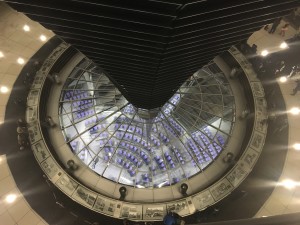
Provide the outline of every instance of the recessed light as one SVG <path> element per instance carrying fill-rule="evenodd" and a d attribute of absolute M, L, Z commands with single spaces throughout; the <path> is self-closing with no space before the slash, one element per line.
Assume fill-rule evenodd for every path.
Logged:
<path fill-rule="evenodd" d="M 266 50 L 263 50 L 261 53 L 261 56 L 266 56 L 270 53 Z"/>
<path fill-rule="evenodd" d="M 294 149 L 299 151 L 300 149 L 300 143 L 295 143 L 293 146 Z"/>
<path fill-rule="evenodd" d="M 289 112 L 294 115 L 298 115 L 300 113 L 300 109 L 298 107 L 295 107 L 291 108 Z"/>
<path fill-rule="evenodd" d="M 7 93 L 9 91 L 8 87 L 4 86 L 1 86 L 0 88 L 0 92 L 3 93 Z"/>
<path fill-rule="evenodd" d="M 288 189 L 292 189 L 297 185 L 295 181 L 287 179 L 287 180 L 282 181 L 281 183 L 284 187 Z"/>
<path fill-rule="evenodd" d="M 16 200 L 17 196 L 14 194 L 11 194 L 7 195 L 5 199 L 7 203 L 12 203 Z"/>
<path fill-rule="evenodd" d="M 282 42 L 280 45 L 280 48 L 283 49 L 287 48 L 288 46 L 286 42 Z"/>
<path fill-rule="evenodd" d="M 20 65 L 24 64 L 25 62 L 26 61 L 22 58 L 18 58 L 17 61 Z"/>
<path fill-rule="evenodd" d="M 1 50 L 0 52 L 0 58 L 3 58 L 4 56 L 3 52 Z"/>
<path fill-rule="evenodd" d="M 23 29 L 25 32 L 29 32 L 30 31 L 30 27 L 29 26 L 25 24 L 23 27 Z"/>
<path fill-rule="evenodd" d="M 40 35 L 40 40 L 44 42 L 47 40 L 46 36 L 44 35 Z"/>
<path fill-rule="evenodd" d="M 287 77 L 283 76 L 279 78 L 279 80 L 282 84 L 283 83 L 287 81 Z"/>

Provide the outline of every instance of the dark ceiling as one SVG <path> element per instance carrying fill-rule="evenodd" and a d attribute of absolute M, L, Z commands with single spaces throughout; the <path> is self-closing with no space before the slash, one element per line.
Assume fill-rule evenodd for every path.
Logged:
<path fill-rule="evenodd" d="M 33 20 L 37 21 L 70 43 L 105 70 L 126 98 L 136 107 L 150 109 L 162 106 L 186 79 L 221 52 L 228 49 L 232 45 L 248 37 L 264 25 L 272 22 L 274 18 L 288 14 L 292 8 L 299 6 L 299 0 L 170 0 L 42 0 L 6 0 L 15 9 L 24 13 Z"/>

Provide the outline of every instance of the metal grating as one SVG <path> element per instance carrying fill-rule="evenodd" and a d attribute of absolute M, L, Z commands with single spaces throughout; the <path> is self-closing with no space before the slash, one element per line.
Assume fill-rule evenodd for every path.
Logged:
<path fill-rule="evenodd" d="M 170 0 L 159 1 L 153 0 L 61 0 L 57 1 L 49 0 L 16 0 L 12 1 L 6 0 L 8 4 L 54 32 L 66 41 L 70 43 L 101 67 L 108 73 L 110 78 L 128 100 L 135 106 L 140 108 L 149 109 L 160 107 L 169 99 L 186 79 L 221 52 L 228 49 L 232 45 L 248 37 L 255 31 L 265 24 L 272 22 L 274 18 L 288 14 L 291 9 L 300 5 L 299 0 L 217 0 L 202 0 L 198 1 Z"/>

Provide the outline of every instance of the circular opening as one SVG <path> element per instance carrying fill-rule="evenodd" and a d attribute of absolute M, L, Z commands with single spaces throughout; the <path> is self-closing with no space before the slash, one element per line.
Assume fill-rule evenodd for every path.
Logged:
<path fill-rule="evenodd" d="M 150 110 L 136 108 L 126 100 L 120 92 L 98 68 L 87 69 L 84 65 L 78 66 L 76 70 L 70 75 L 65 83 L 61 94 L 59 111 L 60 117 L 60 124 L 66 141 L 69 145 L 72 152 L 85 164 L 92 170 L 101 176 L 117 183 L 133 186 L 139 188 L 158 188 L 175 184 L 188 179 L 205 170 L 218 156 L 222 151 L 230 136 L 234 122 L 234 98 L 229 84 L 225 76 L 215 64 L 211 64 L 191 76 L 161 108 Z"/>

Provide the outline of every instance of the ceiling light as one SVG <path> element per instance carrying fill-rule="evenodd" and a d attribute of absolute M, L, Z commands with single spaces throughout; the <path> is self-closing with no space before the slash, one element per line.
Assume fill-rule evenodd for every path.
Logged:
<path fill-rule="evenodd" d="M 7 195 L 5 199 L 7 203 L 12 203 L 16 200 L 17 196 L 14 194 L 11 194 Z"/>
<path fill-rule="evenodd" d="M 26 61 L 22 58 L 18 58 L 17 61 L 20 65 L 24 64 L 25 62 Z"/>
<path fill-rule="evenodd" d="M 294 149 L 296 150 L 300 150 L 300 143 L 295 143 L 293 146 Z"/>
<path fill-rule="evenodd" d="M 0 88 L 0 92 L 2 93 L 6 93 L 10 90 L 5 86 L 1 86 Z"/>
<path fill-rule="evenodd" d="M 280 45 L 280 48 L 283 49 L 287 48 L 288 46 L 286 42 L 282 42 Z"/>
<path fill-rule="evenodd" d="M 40 40 L 43 42 L 45 42 L 47 39 L 45 35 L 40 35 Z"/>
<path fill-rule="evenodd" d="M 30 31 L 30 27 L 29 26 L 25 24 L 23 27 L 23 29 L 25 32 L 29 32 Z"/>
<path fill-rule="evenodd" d="M 287 77 L 283 76 L 279 78 L 279 80 L 282 84 L 283 83 L 287 81 Z"/>
<path fill-rule="evenodd" d="M 292 180 L 285 180 L 280 183 L 284 186 L 284 187 L 288 189 L 292 189 L 297 185 L 296 182 L 295 182 Z"/>
<path fill-rule="evenodd" d="M 298 107 L 295 107 L 291 108 L 289 112 L 294 115 L 298 115 L 300 113 L 300 109 Z"/>
<path fill-rule="evenodd" d="M 266 56 L 270 53 L 266 50 L 263 50 L 261 53 L 261 56 Z"/>
<path fill-rule="evenodd" d="M 3 58 L 4 56 L 3 52 L 0 51 L 0 58 Z"/>

